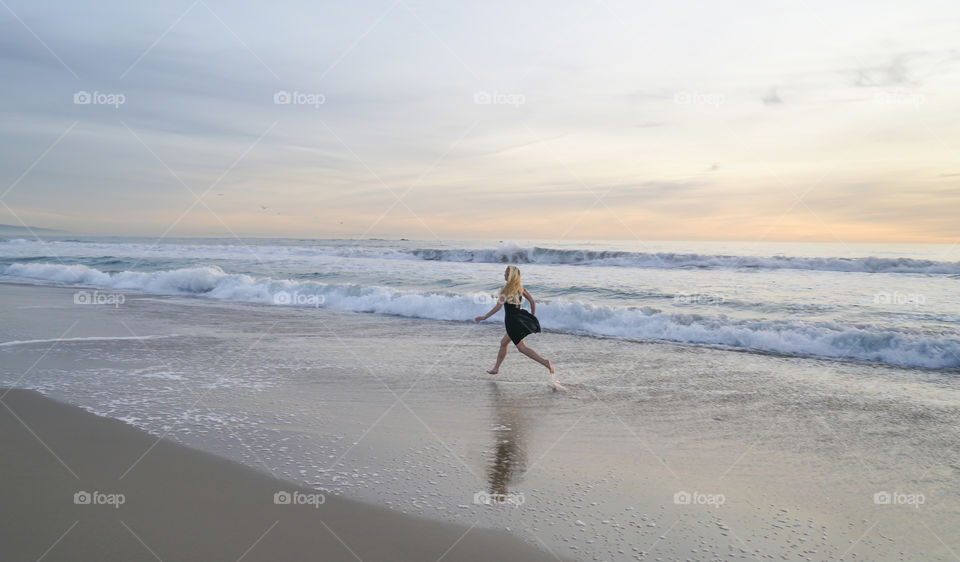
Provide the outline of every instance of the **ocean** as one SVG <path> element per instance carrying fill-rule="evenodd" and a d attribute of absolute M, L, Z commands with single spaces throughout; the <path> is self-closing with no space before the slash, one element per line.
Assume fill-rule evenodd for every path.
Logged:
<path fill-rule="evenodd" d="M 433 320 L 468 322 L 491 308 L 506 263 L 520 265 L 525 285 L 537 300 L 537 314 L 545 331 L 636 341 L 659 341 L 801 357 L 877 363 L 906 368 L 945 370 L 960 368 L 960 260 L 960 247 L 946 245 L 880 244 L 572 241 L 444 241 L 365 239 L 267 239 L 183 238 L 54 237 L 42 239 L 0 238 L 0 275 L 7 280 L 84 287 L 94 290 L 77 298 L 105 299 L 111 296 L 98 291 L 130 291 L 305 308 L 317 308 Z M 486 321 L 502 323 L 502 314 Z"/>
<path fill-rule="evenodd" d="M 0 242 L 0 387 L 26 388 L 317 490 L 428 518 L 509 531 L 542 548 L 579 559 L 775 559 L 952 560 L 960 548 L 955 530 L 960 522 L 960 382 L 957 377 L 958 264 L 949 246 L 847 246 L 829 244 L 613 243 L 365 240 L 217 239 L 60 238 L 41 241 L 12 238 Z M 510 349 L 498 375 L 489 375 L 503 331 L 502 312 L 477 326 L 472 319 L 491 308 L 506 262 L 519 265 L 545 331 L 526 343 L 553 362 L 565 391 L 552 392 L 545 368 Z M 503 505 L 489 505 L 489 497 L 507 498 Z M 138 459 L 131 458 L 128 473 L 136 475 Z"/>

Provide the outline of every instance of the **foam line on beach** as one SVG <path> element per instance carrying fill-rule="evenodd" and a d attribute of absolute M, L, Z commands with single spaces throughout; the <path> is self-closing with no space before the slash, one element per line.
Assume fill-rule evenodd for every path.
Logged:
<path fill-rule="evenodd" d="M 149 335 L 145 336 L 96 336 L 86 337 L 64 338 L 39 339 L 29 340 L 17 340 L 5 342 L 0 342 L 0 347 L 5 347 L 46 343 L 81 342 L 127 340 L 145 340 L 165 338 L 176 337 L 176 335 Z"/>

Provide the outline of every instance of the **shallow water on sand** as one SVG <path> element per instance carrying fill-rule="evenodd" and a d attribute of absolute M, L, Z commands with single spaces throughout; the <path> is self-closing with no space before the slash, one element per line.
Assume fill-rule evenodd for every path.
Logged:
<path fill-rule="evenodd" d="M 631 560 L 639 556 L 703 560 L 720 558 L 899 559 L 950 560 L 960 547 L 955 531 L 960 523 L 960 382 L 955 373 L 773 356 L 705 348 L 549 333 L 533 336 L 528 344 L 555 363 L 566 392 L 551 392 L 545 370 L 511 350 L 499 376 L 483 374 L 492 363 L 502 327 L 310 309 L 301 309 L 131 294 L 118 306 L 73 304 L 74 289 L 0 284 L 0 384 L 34 389 L 165 436 L 334 493 L 383 504 L 403 512 L 509 530 L 545 548 L 577 558 Z M 483 505 L 489 497 L 504 499 L 503 505 Z"/>

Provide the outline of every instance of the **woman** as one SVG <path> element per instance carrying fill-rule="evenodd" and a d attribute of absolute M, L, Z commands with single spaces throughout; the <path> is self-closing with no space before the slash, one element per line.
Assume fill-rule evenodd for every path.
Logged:
<path fill-rule="evenodd" d="M 508 265 L 504 273 L 506 283 L 500 292 L 497 304 L 486 315 L 476 317 L 475 322 L 479 323 L 499 311 L 502 306 L 505 310 L 505 326 L 507 334 L 501 339 L 500 346 L 495 366 L 486 372 L 490 374 L 497 374 L 507 352 L 511 340 L 520 352 L 546 367 L 553 376 L 555 372 L 550 361 L 543 358 L 525 344 L 523 340 L 528 334 L 541 332 L 540 323 L 535 316 L 536 302 L 527 290 L 522 286 L 520 269 L 513 265 Z M 520 307 L 523 297 L 530 301 L 531 309 L 529 313 Z M 554 381 L 555 388 L 560 386 Z"/>

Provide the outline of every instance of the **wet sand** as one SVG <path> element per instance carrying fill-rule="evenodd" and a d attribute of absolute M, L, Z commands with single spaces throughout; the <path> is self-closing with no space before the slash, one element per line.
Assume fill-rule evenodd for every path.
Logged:
<path fill-rule="evenodd" d="M 960 548 L 955 530 L 960 520 L 960 447 L 960 386 L 953 374 L 650 342 L 636 342 L 553 333 L 538 334 L 529 345 L 553 361 L 568 392 L 551 392 L 544 369 L 512 349 L 496 378 L 483 373 L 491 366 L 502 326 L 420 320 L 322 309 L 302 309 L 128 293 L 122 306 L 77 305 L 72 288 L 0 284 L 0 386 L 27 388 L 311 489 L 414 516 L 471 527 L 505 531 L 530 545 L 582 560 L 955 560 Z M 504 494 L 522 505 L 487 506 L 476 503 L 476 495 Z M 268 517 L 248 543 L 247 547 L 276 520 Z M 76 518 L 62 520 L 62 533 Z"/>
<path fill-rule="evenodd" d="M 25 389 L 0 390 L 0 450 L 4 451 L 0 479 L 0 558 L 7 560 L 157 560 L 344 560 L 557 560 L 554 556 L 536 549 L 508 533 L 426 520 L 335 497 L 324 497 L 322 505 L 315 490 L 286 482 L 242 465 L 147 434 L 117 420 L 101 417 Z M 291 494 L 289 503 L 275 503 L 276 492 Z"/>

